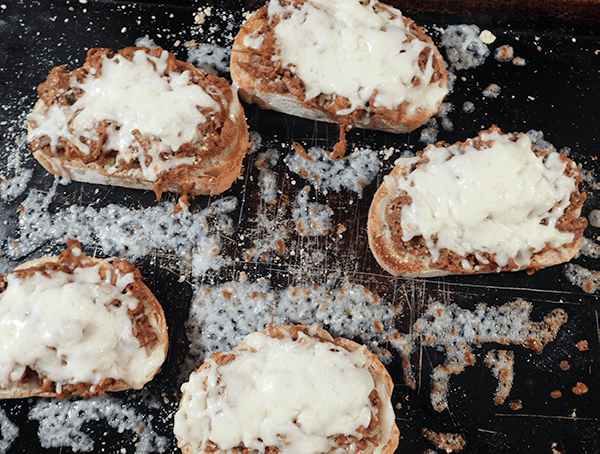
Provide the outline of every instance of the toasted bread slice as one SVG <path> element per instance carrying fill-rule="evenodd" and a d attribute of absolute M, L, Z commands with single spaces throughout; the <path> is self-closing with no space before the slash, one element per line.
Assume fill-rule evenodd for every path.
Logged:
<path fill-rule="evenodd" d="M 63 66 L 53 68 L 46 82 L 37 87 L 40 97 L 28 119 L 28 141 L 34 156 L 49 172 L 70 180 L 143 189 L 153 189 L 159 197 L 165 191 L 194 196 L 202 194 L 216 195 L 227 190 L 239 174 L 248 145 L 248 131 L 244 113 L 236 93 L 225 79 L 215 77 L 191 64 L 177 60 L 174 55 L 162 49 L 128 47 L 116 53 L 104 48 L 90 49 L 84 66 L 70 72 Z"/>
<path fill-rule="evenodd" d="M 147 286 L 142 283 L 140 272 L 130 263 L 121 259 L 106 260 L 89 257 L 81 253 L 79 242 L 69 240 L 69 248 L 57 256 L 43 257 L 23 264 L 3 277 L 0 295 L 0 321 L 3 327 L 2 345 L 3 357 L 0 363 L 0 398 L 21 398 L 35 396 L 64 398 L 69 396 L 90 397 L 110 392 L 141 388 L 159 372 L 166 357 L 168 346 L 167 325 L 162 307 Z"/>
<path fill-rule="evenodd" d="M 246 102 L 258 104 L 262 109 L 270 109 L 305 118 L 342 124 L 348 128 L 353 126 L 397 133 L 409 132 L 421 126 L 435 114 L 448 91 L 446 67 L 441 55 L 429 36 L 411 20 L 402 16 L 400 11 L 377 1 L 346 0 L 332 3 L 319 0 L 272 0 L 248 18 L 241 28 L 233 43 L 230 67 L 231 77 L 238 86 L 240 95 Z"/>
<path fill-rule="evenodd" d="M 393 383 L 389 374 L 377 357 L 363 346 L 343 338 L 333 339 L 329 333 L 315 325 L 309 326 L 296 325 L 271 327 L 260 333 L 252 333 L 230 352 L 214 352 L 182 387 L 183 394 L 175 420 L 175 434 L 183 454 L 207 452 L 238 452 L 246 449 L 252 452 L 338 452 L 351 449 L 361 453 L 393 453 L 399 442 L 399 434 L 391 402 Z"/>
<path fill-rule="evenodd" d="M 378 263 L 388 272 L 397 276 L 436 276 L 450 274 L 467 274 L 525 270 L 531 273 L 541 268 L 569 261 L 580 249 L 587 220 L 580 215 L 586 196 L 577 187 L 582 180 L 581 171 L 571 159 L 553 150 L 541 148 L 524 133 L 504 134 L 496 126 L 465 142 L 449 145 L 443 142 L 427 147 L 416 156 L 398 159 L 395 167 L 378 189 L 371 204 L 367 223 L 370 248 Z"/>

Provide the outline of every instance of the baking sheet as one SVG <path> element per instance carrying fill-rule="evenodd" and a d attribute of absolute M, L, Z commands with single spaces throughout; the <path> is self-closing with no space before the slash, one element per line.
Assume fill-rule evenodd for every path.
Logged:
<path fill-rule="evenodd" d="M 172 452 L 178 450 L 171 430 L 184 374 L 199 357 L 191 355 L 189 316 L 190 303 L 203 286 L 214 288 L 232 281 L 257 282 L 264 278 L 272 295 L 293 286 L 326 288 L 333 281 L 362 286 L 398 312 L 394 329 L 408 335 L 431 300 L 473 311 L 480 302 L 495 308 L 520 298 L 532 302 L 531 321 L 538 322 L 555 308 L 564 309 L 570 318 L 540 354 L 519 345 L 484 344 L 471 346 L 477 362 L 449 380 L 448 409 L 439 413 L 431 406 L 431 371 L 446 360 L 445 350 L 418 345 L 410 357 L 416 388 L 407 387 L 399 353 L 391 345 L 379 344 L 389 349 L 392 360 L 386 364 L 395 381 L 394 403 L 401 436 L 398 452 L 443 452 L 443 445 L 427 438 L 426 433 L 455 434 L 467 442 L 461 452 L 581 452 L 600 453 L 598 369 L 600 335 L 597 297 L 569 279 L 564 264 L 529 275 L 521 273 L 414 280 L 390 278 L 374 261 L 367 246 L 366 217 L 372 195 L 397 156 L 423 148 L 422 129 L 403 136 L 355 129 L 348 136 L 351 147 L 370 148 L 379 155 L 380 171 L 360 194 L 347 189 L 335 190 L 318 188 L 286 166 L 295 140 L 309 147 L 331 147 L 337 138 L 337 127 L 244 106 L 256 146 L 246 159 L 242 176 L 223 196 L 195 199 L 190 211 L 199 214 L 221 200 L 236 199 L 235 207 L 225 213 L 231 229 L 221 236 L 223 264 L 199 275 L 179 252 L 164 248 L 137 253 L 129 251 L 166 311 L 172 345 L 162 373 L 142 391 L 117 393 L 80 410 L 77 400 L 60 401 L 32 399 L 1 402 L 0 449 L 4 452 L 68 452 L 72 450 L 102 452 Z M 10 185 L 2 186 L 0 237 L 2 241 L 1 272 L 5 272 L 27 259 L 62 250 L 67 239 L 49 232 L 36 236 L 22 222 L 21 204 L 34 193 L 51 195 L 47 210 L 57 221 L 65 222 L 69 206 L 91 207 L 98 213 L 115 203 L 141 216 L 157 204 L 153 193 L 75 183 L 60 185 L 28 156 L 22 124 L 37 98 L 35 90 L 53 66 L 65 64 L 72 69 L 82 64 L 90 47 L 123 48 L 145 37 L 186 60 L 195 44 L 210 43 L 217 55 L 229 47 L 244 15 L 260 5 L 255 2 L 174 2 L 170 3 L 69 1 L 63 2 L 14 1 L 0 4 L 0 111 L 1 171 Z M 465 139 L 494 124 L 506 131 L 539 131 L 558 149 L 568 148 L 584 170 L 589 197 L 583 213 L 587 215 L 597 207 L 598 105 L 600 98 L 600 41 L 595 28 L 552 20 L 524 21 L 512 18 L 496 22 L 484 17 L 479 25 L 497 36 L 483 65 L 453 72 L 457 77 L 448 99 L 449 113 L 437 119 L 437 130 L 430 129 L 435 138 L 452 142 Z M 300 236 L 291 221 L 293 202 L 308 183 L 309 201 L 331 209 L 329 234 Z M 501 349 L 514 352 L 514 383 L 505 404 L 493 403 L 497 382 L 483 362 L 488 351 Z M 270 149 L 276 150 L 277 203 L 271 206 L 262 199 L 257 161 Z M 441 32 L 451 24 L 472 24 L 457 16 L 416 10 L 414 17 L 439 42 Z M 592 248 L 572 262 L 591 272 L 585 281 L 596 282 L 593 272 L 600 269 Z M 492 52 L 501 45 L 510 45 L 525 64 L 497 61 Z M 21 257 L 14 253 L 14 241 L 33 244 L 37 237 L 46 238 Z M 87 253 L 103 256 L 109 254 L 99 241 L 83 246 Z M 286 252 L 280 253 L 269 246 L 274 235 L 282 235 Z M 587 394 L 576 395 L 571 390 L 579 381 L 589 387 Z M 494 83 L 500 89 L 497 97 L 484 96 L 484 90 Z M 593 247 L 598 228 L 590 225 L 585 234 Z M 162 203 L 170 207 L 177 199 L 165 194 Z M 66 423 L 71 432 L 52 432 Z M 471 114 L 463 108 L 465 101 L 474 104 Z M 589 347 L 582 351 L 576 345 L 584 339 Z M 555 389 L 562 392 L 560 399 L 550 397 Z M 250 253 L 263 246 L 264 256 Z M 34 169 L 30 180 L 25 169 Z M 368 334 L 357 339 L 370 341 Z"/>

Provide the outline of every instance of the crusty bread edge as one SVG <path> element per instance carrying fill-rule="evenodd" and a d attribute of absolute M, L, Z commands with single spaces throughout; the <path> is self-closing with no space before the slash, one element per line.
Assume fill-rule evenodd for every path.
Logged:
<path fill-rule="evenodd" d="M 261 80 L 256 80 L 243 70 L 242 65 L 248 61 L 249 48 L 244 45 L 244 37 L 259 29 L 262 25 L 256 10 L 244 23 L 235 38 L 233 43 L 230 64 L 230 72 L 232 80 L 239 88 L 239 95 L 245 102 L 257 104 L 262 109 L 275 111 L 307 119 L 332 123 L 339 123 L 339 116 L 330 114 L 317 109 L 304 106 L 301 100 L 289 92 L 277 93 L 266 89 Z M 443 99 L 439 99 L 435 109 L 419 109 L 415 114 L 408 117 L 406 121 L 396 124 L 389 123 L 383 119 L 369 116 L 354 121 L 353 125 L 359 128 L 377 130 L 400 134 L 411 132 L 421 126 L 437 113 Z M 433 50 L 433 58 L 437 59 L 445 68 L 445 64 L 438 49 L 432 42 Z"/>
<path fill-rule="evenodd" d="M 386 271 L 394 276 L 415 277 L 431 277 L 449 275 L 447 271 L 430 268 L 427 262 L 410 255 L 396 253 L 391 245 L 391 232 L 386 220 L 387 209 L 395 197 L 392 192 L 390 187 L 398 177 L 409 170 L 415 158 L 400 158 L 391 172 L 385 176 L 383 182 L 376 191 L 369 209 L 367 221 L 368 244 L 373 255 L 379 265 Z"/>
<path fill-rule="evenodd" d="M 391 241 L 391 232 L 386 220 L 386 212 L 388 207 L 397 195 L 393 193 L 393 186 L 396 178 L 402 178 L 402 174 L 409 172 L 411 167 L 417 158 L 399 158 L 390 174 L 384 177 L 384 181 L 377 190 L 369 208 L 367 224 L 368 241 L 371 252 L 379 265 L 393 276 L 400 276 L 408 278 L 421 277 L 434 277 L 455 274 L 446 270 L 433 267 L 432 255 L 428 254 L 420 258 L 407 254 L 401 254 L 395 251 Z M 532 255 L 529 265 L 517 269 L 509 270 L 514 272 L 529 269 L 539 269 L 567 262 L 576 256 L 580 249 L 583 241 L 583 235 L 575 238 L 573 242 L 556 249 L 549 249 L 544 252 Z M 478 274 L 478 271 L 465 269 L 463 274 Z M 573 212 L 576 217 L 581 216 L 581 208 Z"/>
<path fill-rule="evenodd" d="M 388 433 L 383 434 L 386 438 L 383 445 L 381 444 L 371 453 L 376 454 L 393 454 L 399 443 L 399 437 L 400 433 L 395 420 L 395 414 L 391 405 L 384 405 L 391 400 L 394 385 L 393 381 L 389 373 L 377 356 L 364 346 L 348 339 L 342 338 L 333 338 L 328 331 L 327 331 L 315 324 L 313 325 L 287 325 L 271 326 L 261 332 L 271 337 L 287 336 L 294 329 L 299 330 L 310 336 L 319 337 L 328 341 L 333 342 L 351 352 L 362 348 L 368 361 L 368 370 L 373 378 L 375 386 L 379 393 L 382 400 L 382 405 L 381 410 L 385 415 L 379 415 L 386 418 L 386 422 L 389 429 Z M 183 454 L 193 454 L 194 452 L 188 443 L 180 448 Z M 211 367 L 210 363 L 204 362 L 195 373 L 197 373 Z M 232 349 L 234 350 L 245 348 L 245 341 L 243 341 Z M 180 399 L 180 407 L 186 398 L 185 392 Z M 212 354 L 214 355 L 222 352 L 217 352 Z M 384 401 L 384 397 L 389 398 Z"/>
<path fill-rule="evenodd" d="M 145 309 L 145 313 L 151 324 L 155 329 L 158 339 L 156 343 L 155 352 L 162 350 L 163 359 L 166 359 L 169 345 L 168 330 L 166 319 L 162 306 L 150 290 L 143 282 L 139 281 L 138 283 L 148 297 L 143 302 Z M 36 382 L 30 382 L 8 388 L 0 388 L 0 399 L 26 398 L 29 397 L 56 397 L 59 395 L 55 392 L 42 392 L 37 386 Z M 58 256 L 45 256 L 28 261 L 14 268 L 13 272 L 30 268 L 39 267 L 49 263 L 55 263 L 59 260 Z M 122 380 L 117 380 L 103 391 L 110 392 L 117 392 L 132 389 L 131 385 Z M 108 259 L 85 257 L 95 265 L 113 266 Z M 160 371 L 163 364 L 147 375 L 144 379 L 144 384 L 150 382 Z"/>

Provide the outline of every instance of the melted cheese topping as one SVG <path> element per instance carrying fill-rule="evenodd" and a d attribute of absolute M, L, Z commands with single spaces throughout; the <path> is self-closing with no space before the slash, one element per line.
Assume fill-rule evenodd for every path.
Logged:
<path fill-rule="evenodd" d="M 434 46 L 416 39 L 407 41 L 411 35 L 399 11 L 388 7 L 379 13 L 374 10 L 375 0 L 366 3 L 356 0 L 311 0 L 304 3 L 297 9 L 292 5 L 282 6 L 279 0 L 272 0 L 267 9 L 271 17 L 277 15 L 282 19 L 274 28 L 277 44 L 281 51 L 274 59 L 279 59 L 303 80 L 307 101 L 322 93 L 329 95 L 338 94 L 351 100 L 351 108 L 338 111 L 339 116 L 348 114 L 358 108 L 364 108 L 375 92 L 375 105 L 393 109 L 405 101 L 409 102 L 408 113 L 413 114 L 420 109 L 437 109 L 437 103 L 448 92 L 444 82 L 429 84 L 434 73 L 432 63 L 431 50 L 424 72 L 418 66 L 419 55 L 425 48 Z M 412 86 L 415 78 L 421 80 L 418 87 Z M 256 45 L 254 38 L 250 35 L 248 44 Z M 393 19 L 391 13 L 398 16 Z"/>
<path fill-rule="evenodd" d="M 6 276 L 7 288 L 0 295 L 0 386 L 5 387 L 21 378 L 27 366 L 56 383 L 59 393 L 61 384 L 85 383 L 96 384 L 105 378 L 121 379 L 136 388 L 143 386 L 143 379 L 164 361 L 164 354 L 155 354 L 149 357 L 132 332 L 132 323 L 127 311 L 137 307 L 139 301 L 128 294 L 125 288 L 134 278 L 132 273 L 117 277 L 116 285 L 110 284 L 110 273 L 104 282 L 100 277 L 97 267 L 76 268 L 73 275 L 61 271 L 39 272 L 23 279 L 12 273 Z M 118 305 L 108 303 L 118 301 Z"/>
<path fill-rule="evenodd" d="M 573 233 L 557 231 L 556 222 L 570 203 L 570 195 L 576 188 L 576 180 L 565 175 L 566 162 L 560 159 L 559 153 L 550 151 L 544 159 L 533 154 L 531 141 L 527 135 L 521 135 L 515 143 L 507 135 L 491 132 L 482 135 L 482 140 L 491 144 L 479 150 L 468 144 L 462 151 L 457 145 L 440 148 L 432 146 L 425 149 L 424 156 L 429 162 L 419 166 L 405 178 L 386 179 L 386 183 L 406 192 L 412 199 L 412 204 L 402 206 L 401 222 L 404 242 L 422 234 L 434 259 L 438 260 L 440 251 L 445 248 L 460 255 L 482 252 L 496 254 L 495 262 L 502 268 L 513 258 L 518 266 L 528 265 L 532 254 L 540 251 L 547 245 L 553 249 L 569 243 L 575 238 Z"/>
<path fill-rule="evenodd" d="M 368 427 L 373 409 L 368 396 L 374 388 L 374 380 L 365 368 L 367 359 L 362 349 L 350 352 L 329 342 L 323 343 L 301 333 L 297 342 L 288 339 L 274 339 L 261 333 L 253 333 L 245 338 L 246 346 L 243 350 L 234 350 L 235 359 L 220 367 L 212 358 L 207 360 L 210 366 L 192 374 L 189 382 L 181 386 L 185 396 L 175 417 L 175 432 L 181 447 L 189 443 L 193 453 L 203 449 L 209 440 L 218 445 L 222 452 L 241 445 L 262 452 L 268 446 L 276 447 L 282 452 L 328 452 L 335 444 L 327 437 L 337 434 L 351 435 L 361 426 Z"/>
<path fill-rule="evenodd" d="M 137 161 L 141 167 L 143 177 L 149 181 L 156 181 L 158 174 L 182 164 L 195 164 L 196 157 L 177 157 L 173 154 L 185 143 L 202 141 L 197 125 L 205 123 L 207 119 L 199 109 L 206 108 L 216 111 L 220 110 L 219 104 L 199 85 L 190 83 L 190 72 L 164 74 L 167 64 L 168 51 L 164 51 L 159 58 L 153 57 L 142 50 L 137 50 L 132 61 L 118 54 L 112 58 L 103 57 L 101 76 L 95 77 L 93 69 L 82 83 L 72 79 L 73 89 L 84 91 L 83 95 L 72 105 L 51 105 L 44 114 L 33 113 L 29 117 L 37 126 L 28 136 L 29 141 L 45 136 L 50 138 L 52 147 L 56 147 L 60 141 L 68 140 L 74 144 L 85 154 L 90 154 L 90 148 L 82 139 L 97 140 L 96 128 L 102 120 L 109 120 L 108 137 L 103 146 L 102 151 L 118 150 L 117 161 L 108 173 L 115 173 L 118 165 Z M 132 134 L 137 130 L 142 136 L 141 142 Z"/>

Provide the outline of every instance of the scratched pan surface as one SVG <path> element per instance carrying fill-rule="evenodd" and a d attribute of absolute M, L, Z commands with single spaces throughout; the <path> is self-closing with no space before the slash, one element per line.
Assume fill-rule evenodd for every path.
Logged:
<path fill-rule="evenodd" d="M 180 371 L 188 351 L 184 325 L 196 284 L 228 281 L 244 270 L 251 278 L 268 277 L 275 287 L 293 284 L 323 283 L 328 274 L 339 272 L 350 281 L 364 286 L 402 309 L 397 328 L 406 333 L 431 299 L 473 310 L 478 303 L 496 307 L 519 298 L 532 302 L 531 320 L 536 322 L 557 307 L 565 310 L 570 318 L 540 354 L 519 346 L 488 343 L 474 348 L 476 364 L 450 379 L 447 411 L 434 411 L 429 396 L 431 370 L 444 362 L 444 352 L 428 347 L 418 348 L 411 359 L 417 380 L 415 389 L 406 386 L 398 358 L 387 365 L 396 383 L 394 402 L 401 438 L 398 453 L 440 452 L 440 446 L 424 438 L 422 430 L 460 435 L 467 442 L 462 452 L 475 453 L 533 452 L 600 453 L 599 303 L 595 294 L 586 292 L 566 278 L 564 265 L 528 275 L 524 273 L 417 280 L 393 279 L 379 268 L 368 251 L 365 224 L 369 203 L 379 181 L 390 169 L 393 159 L 385 161 L 377 178 L 365 188 L 362 198 L 349 191 L 318 193 L 312 199 L 333 208 L 333 225 L 343 224 L 347 229 L 340 237 L 286 243 L 287 253 L 273 262 L 252 260 L 183 282 L 171 256 L 154 252 L 136 260 L 147 282 L 164 306 L 170 328 L 171 350 L 163 371 L 142 393 L 119 393 L 115 398 L 139 414 L 149 415 L 162 444 L 153 446 L 159 452 L 178 451 L 172 432 L 172 416 L 179 398 Z M 507 43 L 526 61 L 525 67 L 497 61 L 491 55 L 482 66 L 458 72 L 454 89 L 447 100 L 455 108 L 447 115 L 453 125 L 451 130 L 440 127 L 436 138 L 450 142 L 462 140 L 495 123 L 506 131 L 540 130 L 557 149 L 567 147 L 587 171 L 594 172 L 600 139 L 600 39 L 594 25 L 539 18 L 529 22 L 516 18 L 500 21 L 488 17 L 464 18 L 418 10 L 413 17 L 439 39 L 436 31 L 452 24 L 474 23 L 493 32 L 497 39 L 490 49 Z M 90 0 L 66 2 L 3 1 L 0 13 L 0 153 L 3 157 L 0 170 L 5 171 L 10 150 L 23 149 L 22 121 L 37 99 L 35 90 L 53 66 L 65 64 L 71 69 L 83 63 L 87 49 L 93 47 L 122 48 L 145 36 L 183 59 L 188 56 L 184 42 L 209 40 L 217 46 L 228 47 L 242 19 L 242 12 L 256 9 L 257 3 L 220 2 L 200 3 L 94 2 Z M 246 106 L 249 127 L 263 138 L 258 152 L 273 147 L 289 151 L 293 139 L 310 146 L 330 147 L 337 137 L 337 128 Z M 41 448 L 40 421 L 29 416 L 36 399 L 4 401 L 0 407 L 19 435 L 11 436 L 3 424 L 0 445 L 2 452 L 69 452 L 71 447 Z M 58 187 L 51 210 L 74 204 L 116 203 L 131 207 L 150 207 L 156 202 L 150 193 L 74 183 Z M 224 254 L 241 255 L 247 246 L 238 241 L 250 227 L 249 219 L 260 209 L 254 153 L 247 158 L 243 176 L 225 196 L 235 196 L 239 200 L 231 242 Z M 91 440 L 94 452 L 134 452 L 141 449 L 135 431 L 117 429 L 100 416 L 98 421 L 88 420 L 79 430 Z M 499 348 L 514 351 L 514 384 L 505 405 L 495 405 L 493 397 L 497 383 L 483 363 L 486 352 Z M 48 191 L 54 180 L 31 160 L 26 163 L 36 169 L 24 192 L 17 199 L 0 201 L 3 224 L 0 230 L 3 251 L 19 228 L 17 211 L 20 203 L 31 189 Z M 351 144 L 378 149 L 391 146 L 398 153 L 423 147 L 419 131 L 400 136 L 355 130 L 348 136 Z M 283 192 L 293 198 L 305 182 L 280 162 L 277 166 Z M 301 253 L 320 252 L 328 258 L 310 269 L 298 262 Z M 33 252 L 31 257 L 61 250 L 65 240 L 54 240 Z M 582 255 L 573 261 L 590 271 L 600 270 L 598 259 Z M 195 16 L 209 4 L 214 13 L 200 29 Z M 597 206 L 598 196 L 591 184 L 585 215 Z M 482 90 L 494 83 L 501 88 L 497 98 L 483 97 Z M 580 381 L 590 388 L 586 394 L 576 395 L 570 390 Z M 195 199 L 192 210 L 203 208 L 216 199 Z M 475 105 L 472 113 L 463 112 L 462 105 L 468 100 Z M 585 236 L 594 240 L 598 230 L 590 225 Z M 2 259 L 3 272 L 19 262 Z M 576 343 L 586 339 L 589 349 L 580 352 Z M 554 400 L 549 393 L 561 389 L 562 397 Z M 564 359 L 571 365 L 567 371 L 559 367 Z M 303 268 L 304 276 L 289 272 Z"/>

